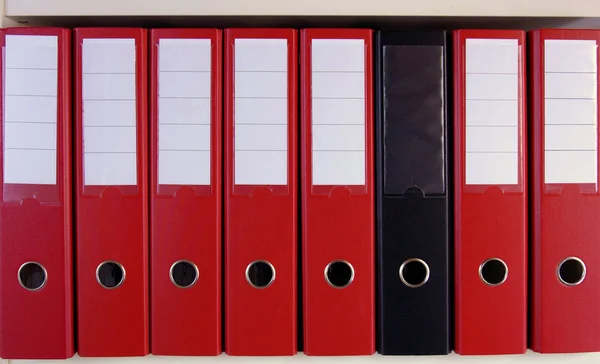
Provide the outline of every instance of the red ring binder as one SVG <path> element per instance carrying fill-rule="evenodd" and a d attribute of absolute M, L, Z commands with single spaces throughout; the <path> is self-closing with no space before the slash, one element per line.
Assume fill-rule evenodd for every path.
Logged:
<path fill-rule="evenodd" d="M 0 357 L 7 359 L 65 359 L 74 356 L 74 335 L 72 203 L 71 86 L 71 32 L 67 28 L 8 28 L 0 30 L 0 41 L 3 53 L 0 62 L 2 72 L 0 86 L 2 95 L 0 116 L 2 123 L 0 130 L 0 178 L 2 185 L 0 189 Z"/>
<path fill-rule="evenodd" d="M 147 66 L 147 31 L 139 28 L 76 28 L 74 32 L 75 51 L 75 194 L 77 261 L 78 353 L 82 357 L 143 356 L 149 354 L 148 285 L 148 185 Z M 106 290 L 97 280 L 96 269 L 104 261 L 115 261 L 127 271 L 125 278 L 118 286 Z"/>

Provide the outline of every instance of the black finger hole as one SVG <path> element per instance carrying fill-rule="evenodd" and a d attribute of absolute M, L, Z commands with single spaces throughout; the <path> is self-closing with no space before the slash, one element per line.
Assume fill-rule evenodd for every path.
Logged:
<path fill-rule="evenodd" d="M 326 266 L 325 273 L 325 278 L 328 284 L 336 288 L 344 288 L 350 285 L 354 278 L 354 270 L 351 264 L 345 261 L 333 261 Z"/>
<path fill-rule="evenodd" d="M 178 261 L 173 264 L 170 270 L 170 278 L 172 283 L 176 286 L 182 288 L 186 288 L 190 287 L 195 284 L 198 279 L 199 274 L 198 269 L 196 265 L 188 261 Z"/>
<path fill-rule="evenodd" d="M 109 289 L 113 289 L 118 287 L 124 282 L 125 278 L 125 270 L 122 265 L 117 262 L 112 261 L 108 261 L 103 263 L 98 266 L 96 273 L 98 283 L 103 287 Z"/>
<path fill-rule="evenodd" d="M 559 266 L 558 271 L 558 276 L 560 281 L 564 284 L 570 286 L 578 285 L 584 280 L 586 273 L 586 267 L 582 260 L 578 258 L 572 257 L 563 260 Z"/>
<path fill-rule="evenodd" d="M 412 288 L 416 288 L 421 286 L 425 284 L 429 279 L 430 271 L 428 266 L 422 259 L 413 258 L 405 261 L 401 266 L 399 272 L 401 281 L 407 286 Z"/>
<path fill-rule="evenodd" d="M 275 279 L 275 270 L 272 264 L 267 261 L 260 260 L 253 262 L 247 267 L 246 272 L 246 278 L 249 284 L 255 288 L 259 288 L 260 289 L 269 287 Z"/>
<path fill-rule="evenodd" d="M 27 262 L 21 266 L 18 272 L 18 279 L 21 286 L 26 289 L 30 291 L 35 291 L 40 289 L 46 284 L 47 278 L 47 273 L 44 267 L 38 263 L 34 262 Z"/>
<path fill-rule="evenodd" d="M 505 282 L 507 278 L 508 269 L 505 263 L 500 259 L 496 258 L 492 258 L 484 262 L 480 267 L 480 277 L 483 282 L 491 286 L 497 286 Z"/>

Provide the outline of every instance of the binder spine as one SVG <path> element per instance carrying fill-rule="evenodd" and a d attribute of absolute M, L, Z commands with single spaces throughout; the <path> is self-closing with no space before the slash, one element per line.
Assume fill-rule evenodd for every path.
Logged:
<path fill-rule="evenodd" d="M 150 163 L 151 219 L 151 350 L 154 355 L 217 355 L 221 353 L 221 254 L 222 220 L 221 191 L 222 65 L 221 31 L 216 29 L 153 29 L 150 36 L 151 48 Z"/>
<path fill-rule="evenodd" d="M 225 34 L 225 115 L 224 130 L 225 183 L 225 349 L 228 355 L 294 355 L 297 350 L 297 227 L 298 221 L 297 206 L 297 32 L 292 29 L 226 29 Z M 260 327 L 261 335 L 248 335 Z"/>
<path fill-rule="evenodd" d="M 377 175 L 379 291 L 379 352 L 385 355 L 420 355 L 447 354 L 449 350 L 449 270 L 448 265 L 449 235 L 447 162 L 446 85 L 446 33 L 442 31 L 385 31 L 378 31 L 376 38 L 377 110 L 376 132 L 377 136 Z"/>
<path fill-rule="evenodd" d="M 527 163 L 526 152 L 527 140 L 525 98 L 525 32 L 512 30 L 459 30 L 454 32 L 455 110 L 454 142 L 455 164 L 454 174 L 455 184 L 455 351 L 460 354 L 512 354 L 525 352 L 527 343 Z"/>
<path fill-rule="evenodd" d="M 541 176 L 537 175 L 541 172 L 541 153 L 535 153 L 535 151 L 528 151 L 528 159 L 530 163 L 531 193 L 531 207 L 530 216 L 531 236 L 530 249 L 531 255 L 530 280 L 530 299 L 528 303 L 530 314 L 529 322 L 530 327 L 528 340 L 530 349 L 534 351 L 541 352 L 541 316 L 542 312 L 539 306 L 539 297 L 541 297 L 542 287 L 539 281 L 536 277 L 541 266 L 541 255 L 536 252 L 537 249 L 541 248 L 540 243 L 539 235 L 541 220 L 536 218 L 536 213 L 541 207 L 541 195 L 535 190 L 536 182 L 541 180 Z M 542 81 L 542 69 L 538 65 L 541 59 L 540 50 L 541 41 L 539 32 L 529 32 L 527 35 L 527 40 L 529 44 L 528 51 L 529 58 L 528 63 L 531 77 L 529 90 L 531 119 L 529 129 L 531 148 L 535 148 L 540 145 L 539 135 L 535 132 L 540 128 L 541 117 L 535 115 L 542 115 L 540 97 L 536 96 L 541 92 L 539 86 Z"/>
<path fill-rule="evenodd" d="M 147 65 L 147 34 L 143 28 L 76 28 L 75 33 L 75 131 L 77 260 L 78 352 L 80 356 L 124 356 L 147 355 L 149 350 L 148 303 L 148 196 Z"/>
<path fill-rule="evenodd" d="M 72 220 L 71 98 L 71 43 L 69 30 L 60 28 L 8 28 L 0 30 L 0 41 L 3 53 L 0 63 L 2 81 L 0 85 L 1 100 L 0 158 L 0 357 L 7 359 L 66 359 L 74 355 L 74 332 L 72 270 Z"/>
<path fill-rule="evenodd" d="M 599 89 L 598 48 L 600 32 L 596 30 L 543 29 L 530 33 L 532 58 L 532 146 L 531 150 L 532 170 L 532 291 L 531 304 L 532 312 L 531 349 L 544 353 L 563 353 L 600 351 L 600 341 L 595 333 L 600 323 L 600 314 L 590 303 L 600 300 L 600 294 L 593 284 L 600 278 L 600 274 L 594 269 L 600 262 L 594 242 L 600 234 L 596 217 L 600 210 L 598 183 L 598 95 Z M 556 338 L 558 331 L 564 334 Z"/>
<path fill-rule="evenodd" d="M 303 276 L 304 353 L 308 355 L 371 355 L 375 349 L 374 214 L 373 138 L 372 31 L 367 29 L 303 29 L 301 35 L 301 61 L 302 123 L 301 127 Z"/>

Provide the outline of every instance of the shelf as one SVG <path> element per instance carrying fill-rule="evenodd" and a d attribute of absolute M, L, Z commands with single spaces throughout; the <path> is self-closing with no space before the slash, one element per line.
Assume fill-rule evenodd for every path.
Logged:
<path fill-rule="evenodd" d="M 481 25 L 523 28 L 550 26 L 575 27 L 600 27 L 600 0 L 385 0 L 139 0 L 0 0 L 0 24 L 4 26 L 16 26 L 16 19 L 23 25 L 62 25 L 66 26 L 83 25 L 138 25 L 199 26 L 264 25 L 291 26 L 313 24 L 320 26 L 347 24 L 353 26 L 380 24 L 387 26 L 396 24 L 402 19 L 414 17 L 414 21 L 403 21 L 404 26 L 438 24 L 476 27 Z M 301 354 L 291 357 L 231 357 L 224 355 L 217 357 L 164 357 L 152 356 L 132 358 L 73 358 L 66 361 L 40 361 L 0 360 L 0 364 L 80 364 L 225 364 L 229 363 L 250 364 L 277 364 L 281 363 L 314 364 L 375 364 L 392 363 L 415 364 L 452 364 L 484 362 L 488 364 L 561 364 L 567 361 L 571 364 L 587 364 L 600 363 L 600 353 L 560 355 L 543 355 L 530 352 L 523 355 L 472 357 L 454 355 L 429 357 L 404 356 L 324 357 L 307 357 Z M 319 17 L 323 20 L 307 21 L 307 17 Z M 232 17 L 247 17 L 251 20 L 233 20 Z M 143 22 L 144 18 L 152 19 L 151 23 Z M 206 19 L 199 23 L 198 16 Z M 339 16 L 350 20 L 339 20 Z"/>
<path fill-rule="evenodd" d="M 285 0 L 175 0 L 161 1 L 135 0 L 3 0 L 4 4 L 4 15 L 9 17 L 70 16 L 229 16 L 398 16 L 433 17 L 600 17 L 600 0 L 496 0 L 491 1 L 473 0 Z"/>
<path fill-rule="evenodd" d="M 34 360 L 30 361 L 12 360 L 9 364 L 76 364 L 80 363 L 91 364 L 222 364 L 343 364 L 395 364 L 399 363 L 408 364 L 446 364 L 477 363 L 484 362 L 488 364 L 561 364 L 567 361 L 571 364 L 588 364 L 597 363 L 600 358 L 600 353 L 574 354 L 560 354 L 544 355 L 528 352 L 522 355 L 488 356 L 461 356 L 454 354 L 446 356 L 383 356 L 379 355 L 350 357 L 308 357 L 301 354 L 291 357 L 231 357 L 224 355 L 216 357 L 160 357 L 152 356 L 132 358 L 73 358 L 66 361 L 44 361 Z"/>

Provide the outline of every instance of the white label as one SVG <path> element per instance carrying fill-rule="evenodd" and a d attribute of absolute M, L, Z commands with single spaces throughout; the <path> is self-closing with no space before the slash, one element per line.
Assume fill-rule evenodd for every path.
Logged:
<path fill-rule="evenodd" d="M 482 126 L 485 127 L 518 127 L 519 105 L 515 100 L 470 100 L 466 99 L 466 125 L 470 127 Z"/>
<path fill-rule="evenodd" d="M 466 153 L 466 178 L 467 184 L 474 185 L 513 185 L 518 177 L 517 171 L 519 166 L 518 153 Z"/>
<path fill-rule="evenodd" d="M 57 106 L 58 80 L 58 36 L 6 35 L 4 71 L 5 78 L 4 85 L 4 183 L 23 184 L 54 185 L 57 179 Z"/>
<path fill-rule="evenodd" d="M 288 176 L 288 45 L 286 39 L 236 39 L 234 61 L 235 82 L 234 115 L 234 171 L 236 185 L 286 185 Z"/>
<path fill-rule="evenodd" d="M 466 39 L 466 101 L 466 185 L 511 185 L 518 184 L 519 172 L 519 47 L 517 39 Z"/>
<path fill-rule="evenodd" d="M 545 53 L 544 58 L 545 66 L 545 72 L 550 73 L 554 72 L 559 73 L 563 72 L 565 73 L 580 72 L 597 73 L 597 52 L 596 41 L 592 40 L 555 40 L 547 39 L 544 44 Z"/>
<path fill-rule="evenodd" d="M 544 77 L 545 85 L 545 98 L 550 99 L 594 99 L 597 91 L 597 81 L 595 73 L 555 73 L 547 72 Z"/>
<path fill-rule="evenodd" d="M 365 142 L 366 138 L 365 119 L 365 44 L 363 39 L 313 39 L 311 46 L 311 55 L 312 135 L 312 185 L 366 185 L 366 161 Z"/>
<path fill-rule="evenodd" d="M 287 99 L 287 72 L 279 71 L 235 71 L 235 88 L 234 93 L 236 98 L 243 99 Z"/>
<path fill-rule="evenodd" d="M 364 126 L 365 122 L 365 104 L 364 99 L 321 99 L 313 98 L 312 109 L 312 125 L 351 125 Z"/>
<path fill-rule="evenodd" d="M 513 153 L 518 150 L 518 144 L 519 136 L 517 127 L 477 126 L 466 126 L 466 153 Z"/>
<path fill-rule="evenodd" d="M 487 74 L 480 73 L 476 74 L 466 74 L 466 92 L 467 100 L 481 100 L 486 101 L 491 100 L 498 101 L 502 100 L 507 101 L 514 101 L 518 99 L 518 74 Z"/>
<path fill-rule="evenodd" d="M 363 125 L 346 125 L 332 124 L 330 125 L 312 125 L 312 142 L 313 150 L 318 151 L 365 151 L 365 129 Z"/>
<path fill-rule="evenodd" d="M 158 183 L 164 185 L 210 185 L 211 179 L 211 39 L 160 39 L 158 47 L 158 163 Z"/>
<path fill-rule="evenodd" d="M 135 70 L 136 56 L 134 39 L 90 39 L 83 39 L 82 50 L 82 74 L 84 170 L 84 184 L 89 186 L 94 185 L 137 185 L 137 137 L 136 102 L 136 75 Z"/>
<path fill-rule="evenodd" d="M 235 127 L 235 132 L 234 136 L 235 142 L 236 151 L 278 151 L 287 152 L 287 125 L 248 125 L 240 124 Z"/>
<path fill-rule="evenodd" d="M 135 180 L 136 172 L 136 153 L 84 153 L 85 161 L 84 180 L 86 185 L 96 185 L 100 186 L 117 185 L 134 185 L 133 181 Z"/>
<path fill-rule="evenodd" d="M 545 183 L 571 183 L 575 184 L 588 183 L 597 184 L 597 176 L 597 44 L 595 40 L 545 40 L 544 44 L 545 118 L 544 123 L 545 169 Z"/>
<path fill-rule="evenodd" d="M 563 125 L 567 124 L 572 125 L 591 125 L 590 120 L 595 120 L 598 111 L 595 99 L 546 99 L 544 115 L 546 125 Z"/>
<path fill-rule="evenodd" d="M 211 85 L 210 71 L 163 71 L 159 69 L 159 93 L 161 98 L 170 98 L 175 99 L 179 98 L 194 99 L 210 99 Z M 159 46 L 159 54 L 161 53 Z M 210 53 L 210 48 L 208 50 Z"/>
<path fill-rule="evenodd" d="M 288 125 L 281 122 L 286 121 L 288 117 L 288 102 L 287 98 L 266 98 L 262 99 L 252 98 L 236 98 L 235 103 L 235 125 L 241 125 L 246 124 L 250 125 L 254 124 L 265 125 Z"/>
<path fill-rule="evenodd" d="M 84 100 L 109 102 L 114 101 L 133 101 L 136 97 L 135 74 L 84 74 L 82 75 L 83 81 L 82 90 Z"/>
<path fill-rule="evenodd" d="M 5 68 L 5 86 L 10 93 L 10 95 L 21 95 L 47 97 L 57 97 L 57 70 L 43 69 L 15 69 Z"/>

